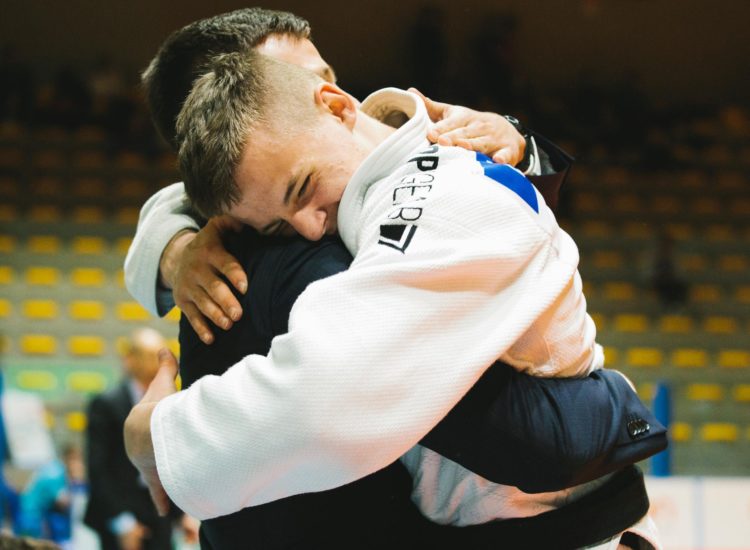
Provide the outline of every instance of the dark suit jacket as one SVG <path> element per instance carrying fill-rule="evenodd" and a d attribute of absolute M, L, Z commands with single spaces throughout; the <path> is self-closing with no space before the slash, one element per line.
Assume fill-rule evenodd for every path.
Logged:
<path fill-rule="evenodd" d="M 93 398 L 89 404 L 87 412 L 88 418 L 86 449 L 89 486 L 89 496 L 84 521 L 99 534 L 105 548 L 114 547 L 115 541 L 107 522 L 124 512 L 130 512 L 143 524 L 151 530 L 152 536 L 145 548 L 171 550 L 171 519 L 159 517 L 146 487 L 139 481 L 139 473 L 126 456 L 123 434 L 124 423 L 133 405 L 127 381 L 123 382 L 107 392 Z"/>
<path fill-rule="evenodd" d="M 446 418 L 421 443 L 496 482 L 518 486 L 530 492 L 557 489 L 599 477 L 662 449 L 665 440 L 662 428 L 619 375 L 606 371 L 584 379 L 540 379 L 522 375 L 506 365 L 496 364 Z M 439 528 L 424 521 L 409 501 L 411 482 L 401 465 L 397 463 L 342 488 L 314 494 L 300 495 L 203 522 L 201 534 L 204 548 L 243 548 L 249 539 L 256 548 L 376 548 L 431 540 L 430 547 L 444 547 L 473 535 L 473 545 L 480 540 L 507 540 L 540 526 L 555 541 L 570 529 L 574 509 L 539 517 L 528 528 L 528 522 L 509 523 L 498 534 L 472 528 Z M 204 346 L 185 319 L 180 323 L 181 375 L 185 388 L 205 374 L 220 374 L 249 353 L 267 354 L 273 336 L 286 332 L 289 313 L 294 302 L 309 283 L 348 268 L 351 257 L 338 239 L 328 238 L 316 244 L 305 241 L 261 238 L 250 229 L 230 237 L 227 246 L 244 267 L 251 282 L 247 295 L 237 296 L 244 308 L 243 318 L 229 331 L 215 330 L 216 340 L 211 346 Z M 578 545 L 596 542 L 602 530 L 611 536 L 635 522 L 649 507 L 639 473 L 626 478 L 629 491 L 618 491 L 616 483 L 596 501 L 589 500 L 592 510 L 608 509 L 607 522 L 599 522 L 600 531 L 584 530 L 575 534 Z M 634 417 L 651 422 L 650 432 L 632 439 L 626 428 Z"/>

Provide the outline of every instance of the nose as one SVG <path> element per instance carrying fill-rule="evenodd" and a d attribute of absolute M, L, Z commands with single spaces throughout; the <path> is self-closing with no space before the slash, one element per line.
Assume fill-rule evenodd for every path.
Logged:
<path fill-rule="evenodd" d="M 326 234 L 328 214 L 324 209 L 311 207 L 300 210 L 293 215 L 290 221 L 290 225 L 302 236 L 307 239 L 313 241 L 319 240 Z"/>

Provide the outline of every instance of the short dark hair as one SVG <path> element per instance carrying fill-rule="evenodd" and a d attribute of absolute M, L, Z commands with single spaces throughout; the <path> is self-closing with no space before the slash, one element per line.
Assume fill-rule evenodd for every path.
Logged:
<path fill-rule="evenodd" d="M 313 120 L 314 104 L 307 101 L 311 95 L 305 93 L 306 86 L 310 88 L 322 80 L 319 76 L 301 67 L 278 60 L 252 50 L 215 55 L 207 65 L 207 71 L 196 80 L 178 117 L 176 139 L 179 146 L 178 160 L 187 195 L 193 207 L 205 218 L 223 214 L 242 197 L 235 181 L 235 173 L 251 132 L 261 127 L 269 130 L 283 128 L 286 133 Z"/>
<path fill-rule="evenodd" d="M 257 46 L 271 34 L 288 34 L 301 39 L 310 38 L 310 26 L 308 21 L 291 13 L 254 7 L 236 10 L 196 21 L 172 33 L 163 44 L 142 75 L 142 82 L 145 90 L 146 100 L 154 123 L 159 133 L 175 150 L 178 146 L 176 139 L 176 120 L 195 79 L 203 73 L 211 57 L 218 54 L 247 51 Z"/>

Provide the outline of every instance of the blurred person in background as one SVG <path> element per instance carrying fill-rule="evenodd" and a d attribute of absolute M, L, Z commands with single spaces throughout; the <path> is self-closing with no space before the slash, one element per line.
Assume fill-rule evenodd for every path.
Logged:
<path fill-rule="evenodd" d="M 178 520 L 187 541 L 192 543 L 197 537 L 198 522 L 176 509 L 169 517 L 160 517 L 138 472 L 126 456 L 123 438 L 123 426 L 132 406 L 140 400 L 158 369 L 158 350 L 166 346 L 166 339 L 157 331 L 150 328 L 139 328 L 130 335 L 122 352 L 124 379 L 112 389 L 93 398 L 88 407 L 87 448 L 88 477 L 90 490 L 84 522 L 98 533 L 102 550 L 167 550 L 172 548 L 173 524 Z"/>

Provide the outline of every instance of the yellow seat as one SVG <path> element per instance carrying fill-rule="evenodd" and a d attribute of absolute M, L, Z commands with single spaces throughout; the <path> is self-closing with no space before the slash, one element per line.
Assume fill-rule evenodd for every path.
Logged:
<path fill-rule="evenodd" d="M 718 215 L 722 213 L 722 209 L 720 201 L 713 197 L 702 196 L 690 202 L 690 210 L 694 215 L 698 217 Z"/>
<path fill-rule="evenodd" d="M 73 158 L 73 166 L 79 169 L 98 169 L 106 166 L 107 161 L 103 153 L 97 150 L 84 150 L 75 154 Z"/>
<path fill-rule="evenodd" d="M 179 340 L 176 338 L 171 338 L 167 340 L 167 345 L 174 355 L 179 359 L 180 355 L 180 349 Z"/>
<path fill-rule="evenodd" d="M 57 317 L 58 313 L 58 308 L 57 303 L 51 300 L 26 300 L 23 304 L 23 312 L 26 317 L 33 319 L 53 319 Z"/>
<path fill-rule="evenodd" d="M 599 195 L 591 193 L 579 193 L 575 198 L 575 206 L 577 211 L 582 212 L 597 212 L 601 210 L 603 206 L 603 204 Z"/>
<path fill-rule="evenodd" d="M 58 284 L 60 276 L 59 270 L 52 267 L 29 267 L 25 273 L 25 282 L 30 285 L 39 286 L 53 286 Z"/>
<path fill-rule="evenodd" d="M 18 211 L 15 205 L 7 204 L 0 204 L 0 222 L 9 223 L 14 221 L 18 219 L 19 215 Z"/>
<path fill-rule="evenodd" d="M 605 365 L 610 366 L 618 363 L 619 356 L 619 349 L 609 346 L 604 346 Z"/>
<path fill-rule="evenodd" d="M 19 388 L 32 391 L 49 391 L 55 389 L 58 383 L 57 377 L 51 372 L 42 370 L 35 370 L 30 369 L 20 371 L 16 376 L 16 382 Z"/>
<path fill-rule="evenodd" d="M 60 179 L 56 177 L 44 176 L 32 180 L 30 184 L 31 190 L 34 197 L 42 197 L 46 199 L 57 199 L 62 196 L 65 187 Z"/>
<path fill-rule="evenodd" d="M 615 316 L 614 323 L 614 330 L 622 332 L 645 332 L 648 328 L 649 324 L 647 316 L 640 314 L 619 314 Z"/>
<path fill-rule="evenodd" d="M 0 167 L 7 168 L 19 168 L 23 163 L 23 153 L 22 149 L 15 147 L 2 147 L 0 150 Z"/>
<path fill-rule="evenodd" d="M 701 428 L 701 439 L 708 442 L 734 442 L 738 440 L 739 436 L 739 429 L 737 425 L 732 423 L 706 423 Z"/>
<path fill-rule="evenodd" d="M 587 238 L 606 238 L 612 235 L 612 228 L 608 223 L 597 221 L 588 221 L 581 224 L 581 235 Z"/>
<path fill-rule="evenodd" d="M 724 393 L 723 387 L 717 384 L 705 383 L 695 383 L 687 386 L 686 395 L 689 400 L 698 401 L 719 401 L 723 399 Z"/>
<path fill-rule="evenodd" d="M 750 285 L 741 285 L 736 288 L 735 293 L 735 299 L 739 302 L 745 304 L 750 304 Z"/>
<path fill-rule="evenodd" d="M 636 290 L 634 285 L 628 282 L 607 282 L 603 288 L 603 295 L 607 300 L 616 301 L 626 301 L 635 299 L 636 295 Z"/>
<path fill-rule="evenodd" d="M 28 334 L 22 336 L 20 346 L 23 353 L 30 355 L 52 355 L 56 353 L 57 349 L 57 341 L 54 336 L 45 334 Z"/>
<path fill-rule="evenodd" d="M 56 236 L 31 236 L 27 242 L 27 249 L 31 252 L 39 254 L 55 254 L 59 253 L 61 246 L 60 238 Z"/>
<path fill-rule="evenodd" d="M 684 223 L 673 222 L 666 225 L 666 229 L 671 236 L 676 240 L 685 240 L 691 238 L 693 235 L 693 229 L 691 225 Z"/>
<path fill-rule="evenodd" d="M 691 301 L 705 303 L 710 303 L 719 301 L 721 298 L 721 290 L 717 285 L 711 284 L 697 284 L 690 287 L 690 297 Z"/>
<path fill-rule="evenodd" d="M 60 169 L 64 167 L 65 163 L 65 158 L 60 150 L 56 149 L 48 149 L 39 151 L 32 156 L 32 163 L 35 167 L 42 168 L 50 168 Z"/>
<path fill-rule="evenodd" d="M 628 222 L 623 225 L 622 231 L 623 235 L 631 239 L 650 240 L 653 236 L 653 230 L 650 225 L 644 222 Z"/>
<path fill-rule="evenodd" d="M 734 387 L 732 392 L 734 400 L 740 402 L 746 403 L 750 403 L 750 384 L 739 384 Z"/>
<path fill-rule="evenodd" d="M 78 371 L 68 374 L 66 381 L 67 387 L 72 391 L 84 393 L 101 393 L 106 387 L 106 379 L 101 373 L 86 371 Z"/>
<path fill-rule="evenodd" d="M 0 318 L 6 318 L 10 316 L 13 310 L 11 303 L 5 299 L 0 299 Z"/>
<path fill-rule="evenodd" d="M 724 368 L 746 368 L 750 367 L 750 351 L 738 349 L 732 349 L 728 350 L 722 350 L 718 353 L 717 362 L 718 366 Z"/>
<path fill-rule="evenodd" d="M 73 239 L 71 247 L 72 246 L 73 253 L 85 255 L 98 255 L 104 253 L 106 247 L 105 242 L 101 237 L 80 236 Z"/>
<path fill-rule="evenodd" d="M 735 215 L 740 216 L 750 216 L 750 199 L 744 198 L 737 198 L 731 202 L 730 207 L 730 212 Z"/>
<path fill-rule="evenodd" d="M 170 322 L 177 323 L 180 321 L 181 315 L 181 311 L 178 307 L 173 307 L 164 318 L 166 320 Z"/>
<path fill-rule="evenodd" d="M 60 208 L 54 205 L 36 205 L 31 207 L 27 215 L 30 220 L 37 223 L 54 223 L 59 222 L 62 218 Z"/>
<path fill-rule="evenodd" d="M 682 422 L 673 422 L 670 427 L 670 432 L 672 440 L 676 442 L 684 442 L 689 441 L 692 437 L 692 428 L 689 424 Z"/>
<path fill-rule="evenodd" d="M 672 354 L 671 361 L 674 366 L 682 368 L 705 368 L 708 364 L 708 355 L 706 351 L 702 349 L 682 348 L 673 351 Z"/>
<path fill-rule="evenodd" d="M 629 365 L 636 367 L 658 367 L 663 364 L 663 354 L 661 350 L 657 348 L 647 347 L 636 347 L 628 349 L 627 354 L 627 361 Z"/>
<path fill-rule="evenodd" d="M 659 330 L 663 332 L 674 333 L 687 333 L 693 330 L 693 319 L 690 317 L 682 315 L 665 315 L 660 318 L 659 325 Z"/>
<path fill-rule="evenodd" d="M 0 266 L 0 284 L 11 284 L 14 279 L 14 272 L 12 268 L 8 266 Z"/>
<path fill-rule="evenodd" d="M 624 259 L 621 253 L 617 251 L 598 251 L 593 254 L 592 265 L 598 269 L 614 269 L 621 268 L 624 263 Z"/>
<path fill-rule="evenodd" d="M 6 235 L 0 235 L 0 253 L 10 253 L 14 252 L 16 243 L 16 239 L 12 236 Z"/>
<path fill-rule="evenodd" d="M 105 216 L 104 212 L 101 208 L 94 206 L 82 206 L 74 209 L 72 216 L 73 221 L 77 223 L 99 223 L 105 220 Z"/>
<path fill-rule="evenodd" d="M 634 214 L 643 212 L 644 209 L 639 196 L 635 194 L 617 194 L 608 206 L 610 208 L 616 212 L 626 214 Z"/>
<path fill-rule="evenodd" d="M 116 314 L 118 318 L 124 321 L 144 321 L 150 319 L 150 313 L 137 302 L 122 302 L 117 304 L 116 310 Z"/>
<path fill-rule="evenodd" d="M 103 180 L 96 178 L 77 178 L 72 185 L 72 193 L 75 198 L 101 198 L 107 195 L 108 191 L 108 187 Z"/>
<path fill-rule="evenodd" d="M 710 316 L 704 319 L 703 326 L 704 331 L 711 333 L 730 334 L 735 333 L 738 329 L 738 325 L 737 320 L 731 317 L 723 316 Z"/>
<path fill-rule="evenodd" d="M 677 260 L 680 270 L 688 272 L 697 272 L 706 270 L 709 263 L 707 259 L 704 255 L 693 253 L 688 254 L 682 254 L 678 256 Z"/>
<path fill-rule="evenodd" d="M 119 288 L 125 288 L 125 278 L 124 271 L 123 269 L 119 269 L 116 273 L 115 275 L 115 279 L 117 284 Z"/>
<path fill-rule="evenodd" d="M 106 281 L 106 276 L 104 271 L 99 268 L 74 268 L 71 273 L 71 281 L 75 286 L 92 287 L 100 287 L 104 285 Z"/>
<path fill-rule="evenodd" d="M 104 341 L 101 337 L 93 336 L 71 336 L 68 341 L 68 349 L 71 354 L 82 356 L 100 356 L 105 352 L 106 346 Z"/>
<path fill-rule="evenodd" d="M 731 255 L 722 255 L 718 261 L 718 266 L 720 270 L 734 272 L 747 271 L 750 267 L 750 263 L 745 255 L 733 254 Z"/>
<path fill-rule="evenodd" d="M 74 411 L 66 414 L 66 424 L 67 428 L 73 432 L 82 432 L 86 430 L 87 424 L 87 418 L 84 412 L 78 411 Z"/>
<path fill-rule="evenodd" d="M 69 311 L 71 318 L 78 320 L 102 320 L 105 316 L 105 307 L 103 303 L 98 301 L 73 301 L 69 307 Z"/>
<path fill-rule="evenodd" d="M 130 248 L 132 242 L 132 238 L 124 237 L 118 239 L 116 243 L 116 249 L 119 254 L 125 256 Z"/>
<path fill-rule="evenodd" d="M 137 179 L 124 179 L 116 183 L 116 196 L 122 198 L 127 198 L 140 199 L 149 195 L 149 186 L 145 181 Z"/>
<path fill-rule="evenodd" d="M 705 230 L 705 237 L 711 241 L 730 241 L 736 238 L 732 226 L 724 224 L 714 224 L 709 226 Z"/>
<path fill-rule="evenodd" d="M 660 195 L 654 197 L 651 202 L 651 211 L 657 214 L 664 215 L 680 213 L 683 209 L 683 205 L 678 197 L 673 195 Z"/>
<path fill-rule="evenodd" d="M 118 209 L 115 217 L 118 223 L 125 224 L 133 225 L 137 224 L 139 217 L 140 209 L 133 207 L 125 207 Z"/>

